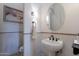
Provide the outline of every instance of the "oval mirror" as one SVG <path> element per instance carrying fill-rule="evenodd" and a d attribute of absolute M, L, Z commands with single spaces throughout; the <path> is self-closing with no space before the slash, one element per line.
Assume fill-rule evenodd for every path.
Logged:
<path fill-rule="evenodd" d="M 49 7 L 48 12 L 47 20 L 49 28 L 53 31 L 54 30 L 59 30 L 62 26 L 64 23 L 64 19 L 65 21 L 64 17 L 65 19 L 64 8 L 62 5 L 58 3 L 55 3 Z"/>

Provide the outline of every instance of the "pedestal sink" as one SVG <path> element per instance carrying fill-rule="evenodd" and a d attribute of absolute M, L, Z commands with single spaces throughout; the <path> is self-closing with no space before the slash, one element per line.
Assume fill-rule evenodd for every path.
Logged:
<path fill-rule="evenodd" d="M 57 40 L 59 41 L 53 40 L 49 40 L 49 38 L 45 39 L 44 39 L 40 42 L 42 42 L 42 46 L 46 49 L 43 50 L 47 49 L 50 56 L 52 51 L 53 54 L 55 54 L 55 52 L 60 51 L 63 47 L 63 40 Z"/>

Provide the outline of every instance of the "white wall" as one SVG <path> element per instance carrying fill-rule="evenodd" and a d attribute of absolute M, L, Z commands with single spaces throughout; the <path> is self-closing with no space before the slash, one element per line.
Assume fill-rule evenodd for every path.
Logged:
<path fill-rule="evenodd" d="M 65 10 L 65 20 L 64 18 L 65 21 L 63 26 L 57 31 L 53 31 L 53 32 L 66 33 L 75 33 L 75 34 L 79 33 L 79 4 L 73 4 L 75 3 L 70 4 L 66 3 L 68 4 L 62 4 Z M 60 35 L 55 35 L 53 36 L 58 37 L 62 39 L 63 41 L 64 39 L 64 47 L 62 55 L 67 55 L 65 56 L 69 55 L 73 55 L 73 53 L 72 44 L 74 39 L 78 39 L 76 38 L 78 37 L 74 36 Z M 41 22 L 39 26 L 41 26 L 41 31 L 44 32 L 50 31 L 47 26 L 46 21 L 46 17 L 48 9 L 51 4 L 41 4 L 41 19 L 40 20 Z M 45 34 L 44 36 L 43 34 L 43 39 L 47 38 L 49 35 Z"/>
<path fill-rule="evenodd" d="M 31 38 L 31 33 L 30 35 L 32 28 L 32 24 L 31 11 L 31 4 L 24 4 L 24 33 L 27 33 L 25 34 L 24 35 L 24 56 L 31 56 L 32 55 L 32 51 Z"/>
<path fill-rule="evenodd" d="M 5 33 L 7 34 L 0 34 L 0 53 L 4 53 L 12 54 L 16 52 L 18 48 L 19 44 L 19 38 L 20 40 L 19 35 L 19 33 L 7 33 L 9 34 Z M 23 28 L 20 28 L 20 24 L 16 23 L 6 22 L 3 21 L 3 6 L 6 5 L 13 8 L 23 11 L 23 6 L 25 6 L 21 3 L 11 3 L 7 4 L 9 3 L 5 4 L 1 3 L 0 6 L 0 32 L 16 32 L 23 31 Z M 21 26 L 22 26 L 22 25 L 21 24 Z M 0 55 L 1 55 L 2 54 L 0 54 Z"/>
<path fill-rule="evenodd" d="M 65 22 L 61 29 L 57 31 L 59 31 L 59 32 L 72 33 L 79 33 L 79 27 L 78 29 L 79 25 L 78 27 L 79 23 L 79 4 L 78 4 L 72 3 L 74 4 L 61 4 L 64 6 L 65 12 Z"/>
<path fill-rule="evenodd" d="M 37 31 L 40 31 L 40 27 L 38 25 L 40 25 L 40 10 L 39 9 L 40 8 L 40 4 L 37 3 L 35 4 L 33 3 L 31 4 L 29 3 L 29 4 L 25 4 L 25 7 L 24 7 L 25 9 L 24 9 L 24 33 L 27 33 L 24 35 L 24 55 L 33 55 L 33 51 L 35 53 L 34 50 L 37 52 L 39 51 L 38 49 L 39 49 L 40 47 L 38 48 L 38 45 L 37 44 L 39 43 L 38 40 L 34 40 L 34 41 L 32 40 L 31 36 L 32 37 L 30 33 L 32 33 L 32 20 L 34 19 L 32 18 L 31 13 L 33 11 L 34 8 L 37 11 L 38 17 L 37 17 L 37 21 L 39 22 L 36 24 L 36 29 L 35 30 L 37 32 Z M 37 47 L 37 49 L 35 49 L 35 46 Z M 34 45 L 35 43 L 36 45 Z M 35 42 L 36 41 L 36 42 Z M 33 44 L 32 44 L 33 43 Z M 34 46 L 33 45 L 34 45 Z M 33 49 L 34 49 L 34 50 Z"/>

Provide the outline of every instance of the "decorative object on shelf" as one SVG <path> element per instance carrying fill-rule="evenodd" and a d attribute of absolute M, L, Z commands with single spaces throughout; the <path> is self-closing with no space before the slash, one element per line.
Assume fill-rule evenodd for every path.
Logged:
<path fill-rule="evenodd" d="M 4 4 L 4 9 L 3 14 L 4 12 L 3 19 L 4 21 L 9 22 L 19 23 L 23 23 L 23 11 L 18 10 L 7 6 L 5 5 Z"/>

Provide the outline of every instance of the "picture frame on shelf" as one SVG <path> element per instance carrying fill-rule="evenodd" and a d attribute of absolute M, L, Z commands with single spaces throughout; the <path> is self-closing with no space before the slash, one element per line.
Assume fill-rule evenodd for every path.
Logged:
<path fill-rule="evenodd" d="M 21 23 L 23 23 L 23 11 L 21 11 L 17 9 L 10 7 L 9 7 L 5 5 L 4 4 L 3 13 L 3 21 L 8 22 Z"/>

